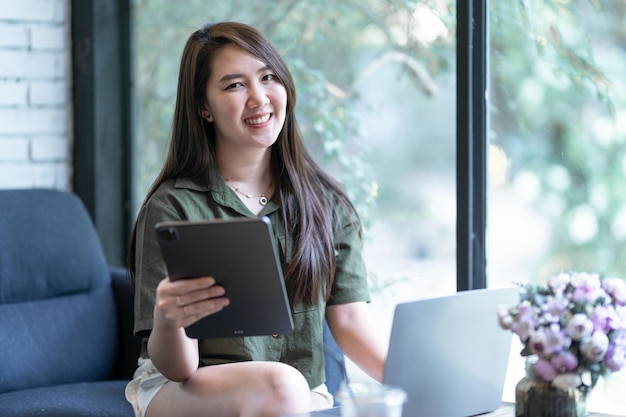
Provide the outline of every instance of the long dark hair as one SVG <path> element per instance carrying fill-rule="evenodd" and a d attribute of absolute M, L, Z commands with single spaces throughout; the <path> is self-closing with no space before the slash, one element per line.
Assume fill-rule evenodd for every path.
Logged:
<path fill-rule="evenodd" d="M 166 160 L 157 178 L 147 194 L 146 202 L 163 181 L 178 177 L 202 177 L 211 182 L 217 181 L 219 177 L 215 154 L 215 132 L 212 124 L 201 118 L 201 109 L 215 54 L 227 45 L 234 45 L 252 54 L 267 64 L 286 89 L 287 99 L 285 124 L 271 150 L 271 165 L 282 207 L 282 215 L 287 230 L 291 231 L 293 251 L 291 260 L 283 266 L 285 278 L 293 294 L 292 304 L 301 301 L 308 305 L 316 304 L 325 288 L 324 298 L 328 299 L 336 268 L 335 249 L 333 239 L 335 209 L 344 210 L 358 222 L 358 217 L 346 194 L 337 183 L 320 168 L 310 155 L 303 143 L 295 116 L 296 92 L 293 79 L 286 65 L 272 44 L 261 32 L 247 25 L 234 22 L 225 22 L 205 25 L 190 36 L 185 45 L 181 60 L 171 137 Z M 135 271 L 136 223 L 129 244 L 128 267 L 133 277 Z"/>

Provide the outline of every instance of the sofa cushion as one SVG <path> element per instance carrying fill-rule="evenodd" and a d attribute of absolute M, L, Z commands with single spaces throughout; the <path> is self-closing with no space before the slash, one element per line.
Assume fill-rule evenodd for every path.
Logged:
<path fill-rule="evenodd" d="M 13 390 L 56 384 L 104 379 L 109 376 L 116 351 L 116 319 L 115 304 L 110 288 L 103 288 L 92 292 L 38 301 L 8 304 L 0 304 L 0 388 L 0 393 Z"/>
<path fill-rule="evenodd" d="M 32 189 L 34 190 L 3 190 L 0 194 L 0 273 L 0 304 L 37 300 L 81 292 L 87 292 L 99 287 L 110 287 L 110 277 L 107 264 L 96 232 L 84 206 L 76 195 L 56 190 Z"/>
<path fill-rule="evenodd" d="M 8 393 L 0 394 L 0 416 L 31 417 L 35 416 L 56 417 L 90 416 L 107 417 L 130 417 L 134 415 L 131 404 L 126 401 L 124 391 L 127 381 L 105 381 L 92 383 L 81 383 L 31 389 Z"/>

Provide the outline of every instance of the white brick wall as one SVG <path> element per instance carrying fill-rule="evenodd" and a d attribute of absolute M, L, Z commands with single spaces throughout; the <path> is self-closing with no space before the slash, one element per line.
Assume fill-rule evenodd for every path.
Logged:
<path fill-rule="evenodd" d="M 69 25 L 70 0 L 0 0 L 0 188 L 23 188 L 40 187 L 70 189 L 71 161 L 71 77 Z"/>

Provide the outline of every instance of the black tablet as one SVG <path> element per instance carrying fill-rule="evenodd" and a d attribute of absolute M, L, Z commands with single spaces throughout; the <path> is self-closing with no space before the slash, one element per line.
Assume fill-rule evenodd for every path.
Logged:
<path fill-rule="evenodd" d="M 293 321 L 277 250 L 269 218 L 243 218 L 235 218 L 201 221 L 162 222 L 156 225 L 158 239 L 170 279 L 175 280 L 211 275 L 224 289 L 231 303 L 219 312 L 200 320 L 185 329 L 188 336 L 199 339 L 284 334 L 291 334 L 293 330 Z"/>

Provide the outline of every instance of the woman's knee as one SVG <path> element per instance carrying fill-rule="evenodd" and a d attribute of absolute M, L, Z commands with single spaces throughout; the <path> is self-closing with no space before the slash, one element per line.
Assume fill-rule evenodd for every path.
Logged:
<path fill-rule="evenodd" d="M 291 366 L 283 364 L 273 364 L 265 369 L 262 376 L 262 391 L 261 396 L 251 400 L 256 406 L 262 408 L 268 411 L 268 415 L 277 414 L 275 415 L 294 413 L 292 414 L 308 411 L 310 407 L 310 389 L 306 380 L 300 372 Z"/>
<path fill-rule="evenodd" d="M 302 413 L 310 410 L 311 396 L 307 381 L 299 371 L 289 365 L 273 362 L 247 362 L 231 366 L 227 365 L 203 368 L 188 380 L 182 383 L 167 383 L 150 403 L 148 415 L 168 415 L 168 410 L 176 404 L 183 410 L 179 415 L 196 415 L 193 410 L 203 410 L 215 415 L 238 415 L 244 417 L 276 416 Z"/>
<path fill-rule="evenodd" d="M 310 389 L 306 380 L 301 372 L 291 366 L 285 364 L 279 363 L 268 372 L 268 381 L 272 390 L 279 395 L 304 397 L 308 398 L 310 393 Z"/>

